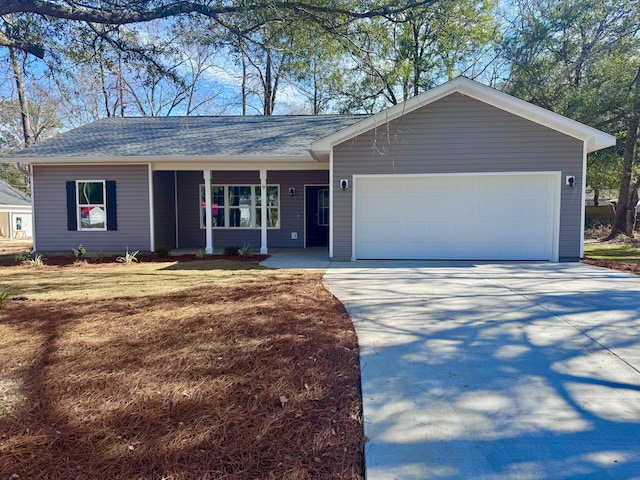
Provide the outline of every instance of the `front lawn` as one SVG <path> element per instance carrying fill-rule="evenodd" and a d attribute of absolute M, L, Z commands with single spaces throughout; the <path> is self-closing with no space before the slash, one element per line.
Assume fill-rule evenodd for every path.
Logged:
<path fill-rule="evenodd" d="M 614 242 L 612 243 L 585 243 L 585 256 L 591 258 L 599 259 L 620 260 L 628 261 L 629 260 L 640 261 L 640 248 L 631 245 Z"/>
<path fill-rule="evenodd" d="M 358 479 L 363 477 L 362 428 L 357 342 L 352 324 L 342 306 L 323 288 L 320 273 L 276 271 L 261 268 L 210 262 L 125 265 L 82 265 L 63 267 L 0 267 L 0 286 L 11 286 L 12 296 L 0 311 L 0 478 L 34 479 L 331 479 Z"/>
<path fill-rule="evenodd" d="M 606 237 L 598 238 L 588 238 L 585 242 L 585 249 L 583 262 L 591 264 L 633 273 L 640 274 L 640 239 L 637 239 L 637 233 L 635 238 L 631 238 L 621 235 L 612 240 L 605 241 Z"/>

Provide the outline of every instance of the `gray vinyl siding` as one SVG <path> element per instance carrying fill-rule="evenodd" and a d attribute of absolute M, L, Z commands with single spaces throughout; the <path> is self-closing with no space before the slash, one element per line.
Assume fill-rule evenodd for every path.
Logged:
<path fill-rule="evenodd" d="M 161 248 L 172 249 L 176 247 L 176 229 L 175 172 L 171 171 L 157 171 L 153 173 L 154 196 L 154 217 L 155 245 L 156 249 Z"/>
<path fill-rule="evenodd" d="M 328 184 L 328 170 L 317 171 L 267 171 L 267 184 L 280 186 L 280 229 L 268 229 L 267 238 L 268 248 L 304 248 L 304 185 L 321 184 Z M 199 209 L 199 185 L 204 183 L 202 171 L 181 171 L 177 173 L 178 183 L 178 231 L 180 248 L 205 248 L 205 230 L 200 228 Z M 260 229 L 213 229 L 213 244 L 216 251 L 228 246 L 241 246 L 248 245 L 256 250 L 260 247 Z M 259 171 L 211 171 L 212 185 L 260 185 Z M 293 197 L 289 195 L 289 187 L 295 187 L 295 193 Z M 298 239 L 291 240 L 291 232 L 296 232 Z"/>
<path fill-rule="evenodd" d="M 146 251 L 150 250 L 150 235 L 148 181 L 148 165 L 86 166 L 49 166 L 33 165 L 34 216 L 34 225 L 37 250 L 41 252 L 66 252 L 81 244 L 89 251 L 120 252 L 124 253 L 125 249 Z M 67 231 L 66 182 L 76 180 L 114 180 L 116 184 L 117 218 L 117 231 Z"/>
<path fill-rule="evenodd" d="M 303 248 L 305 232 L 305 190 L 304 185 L 328 185 L 329 177 L 329 171 L 275 171 L 267 173 L 269 184 L 280 184 L 281 206 L 280 218 L 281 222 L 281 229 L 268 230 L 268 246 L 284 248 Z M 295 194 L 292 198 L 289 194 L 289 187 L 295 187 Z M 291 232 L 297 232 L 297 240 L 291 240 Z"/>
<path fill-rule="evenodd" d="M 578 259 L 580 252 L 581 218 L 581 189 L 564 186 L 564 175 L 574 175 L 578 186 L 582 185 L 583 145 L 581 141 L 463 95 L 453 94 L 336 146 L 333 155 L 334 174 L 333 178 L 334 194 L 334 247 L 333 254 L 335 258 L 350 258 L 352 254 L 352 216 L 353 174 L 415 174 L 471 172 L 562 171 L 559 253 L 560 259 Z M 339 189 L 339 181 L 344 178 L 350 179 L 350 188 L 344 192 Z"/>

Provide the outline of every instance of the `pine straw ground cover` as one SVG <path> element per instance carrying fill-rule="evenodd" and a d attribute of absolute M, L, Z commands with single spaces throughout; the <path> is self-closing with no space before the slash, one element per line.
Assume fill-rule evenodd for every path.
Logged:
<path fill-rule="evenodd" d="M 320 273 L 256 270 L 251 280 L 222 282 L 237 271 L 217 271 L 208 285 L 189 286 L 188 275 L 151 294 L 110 299 L 107 283 L 101 296 L 75 292 L 71 299 L 56 298 L 31 286 L 21 289 L 17 278 L 12 286 L 21 296 L 6 303 L 0 313 L 0 479 L 363 479 L 362 432 L 357 343 L 351 322 L 342 306 L 322 286 Z M 82 277 L 82 267 L 44 267 L 39 269 L 44 280 L 68 276 L 71 271 Z M 119 281 L 113 266 L 95 267 L 91 271 L 101 271 L 110 283 Z M 31 274 L 34 270 L 22 266 L 1 269 L 1 281 L 15 271 Z M 122 279 L 142 266 L 120 267 Z M 152 270 L 148 282 L 161 277 L 166 271 Z"/>

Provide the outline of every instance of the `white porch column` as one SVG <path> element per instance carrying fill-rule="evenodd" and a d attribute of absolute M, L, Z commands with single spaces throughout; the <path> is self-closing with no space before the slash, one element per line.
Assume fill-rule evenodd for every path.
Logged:
<path fill-rule="evenodd" d="M 261 169 L 260 172 L 261 196 L 261 241 L 260 254 L 268 254 L 267 239 L 267 194 L 267 169 Z"/>
<path fill-rule="evenodd" d="M 205 254 L 213 254 L 212 223 L 212 202 L 211 179 L 211 170 L 205 169 L 203 171 L 205 186 L 205 207 L 206 239 Z"/>

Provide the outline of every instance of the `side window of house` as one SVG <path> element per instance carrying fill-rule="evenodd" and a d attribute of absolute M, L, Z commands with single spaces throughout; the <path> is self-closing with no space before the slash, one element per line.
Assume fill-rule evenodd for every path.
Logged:
<path fill-rule="evenodd" d="M 212 185 L 212 220 L 213 228 L 242 228 L 246 229 L 261 228 L 261 187 L 257 185 Z M 279 185 L 267 185 L 267 214 L 268 228 L 280 228 L 279 201 Z M 206 202 L 204 185 L 200 185 L 200 226 L 203 230 L 206 225 Z"/>
<path fill-rule="evenodd" d="M 77 181 L 77 202 L 79 225 L 79 230 L 106 230 L 106 204 L 105 181 Z"/>
<path fill-rule="evenodd" d="M 69 231 L 96 231 L 117 230 L 116 181 L 100 180 L 73 180 L 66 182 L 67 198 L 67 226 Z"/>

